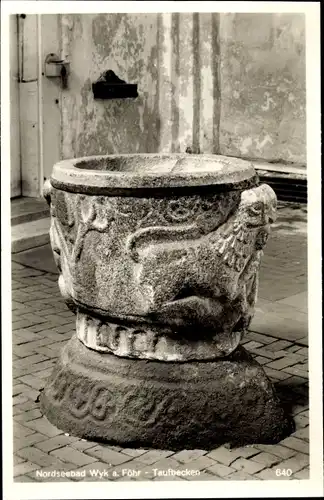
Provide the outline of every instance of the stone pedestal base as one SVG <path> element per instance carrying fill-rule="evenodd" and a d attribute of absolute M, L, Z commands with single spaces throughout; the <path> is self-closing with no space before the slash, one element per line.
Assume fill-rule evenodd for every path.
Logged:
<path fill-rule="evenodd" d="M 48 419 L 59 428 L 74 435 L 93 440 L 108 441 L 119 445 L 177 450 L 182 449 L 213 449 L 215 445 L 227 443 L 238 445 L 257 443 L 275 443 L 292 433 L 292 422 L 285 416 L 271 384 L 260 365 L 253 360 L 241 346 L 231 356 L 212 362 L 199 362 L 177 363 L 126 359 L 105 353 L 101 354 L 85 347 L 75 336 L 66 346 L 41 396 L 41 407 Z"/>

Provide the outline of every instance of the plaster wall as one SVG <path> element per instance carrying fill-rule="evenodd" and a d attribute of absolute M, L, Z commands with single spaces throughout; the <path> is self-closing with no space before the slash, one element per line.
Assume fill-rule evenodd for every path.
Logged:
<path fill-rule="evenodd" d="M 303 14 L 231 14 L 220 15 L 220 75 L 221 111 L 219 143 L 221 154 L 280 162 L 293 162 L 302 164 L 306 162 L 306 121 L 305 20 Z"/>
<path fill-rule="evenodd" d="M 71 60 L 71 72 L 67 89 L 62 92 L 62 154 L 64 158 L 96 154 L 147 152 L 183 152 L 187 150 L 194 152 L 218 152 L 219 104 L 218 71 L 218 14 L 173 13 L 169 14 L 124 14 L 62 15 L 62 26 L 63 55 Z M 94 100 L 91 85 L 102 73 L 111 68 L 119 77 L 129 83 L 138 83 L 138 99 L 110 100 Z"/>
<path fill-rule="evenodd" d="M 305 49 L 304 16 L 293 14 L 245 14 L 174 13 L 170 14 L 120 14 L 62 15 L 62 39 L 64 55 L 72 61 L 68 88 L 63 92 L 62 107 L 62 149 L 63 157 L 103 154 L 140 152 L 174 152 L 213 153 L 287 163 L 306 163 L 305 70 Z M 130 83 L 138 83 L 138 99 L 94 101 L 91 85 L 106 69 L 112 69 L 121 78 Z"/>

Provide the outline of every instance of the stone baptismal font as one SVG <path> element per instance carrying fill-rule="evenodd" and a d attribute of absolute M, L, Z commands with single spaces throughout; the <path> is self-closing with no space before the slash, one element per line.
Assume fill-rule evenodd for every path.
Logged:
<path fill-rule="evenodd" d="M 131 446 L 171 449 L 195 448 L 208 449 L 224 442 L 236 445 L 277 442 L 292 432 L 292 425 L 263 369 L 240 344 L 253 316 L 257 295 L 260 260 L 276 213 L 276 195 L 267 184 L 260 184 L 254 168 L 246 161 L 214 155 L 173 154 L 169 155 L 139 154 L 90 157 L 62 161 L 54 166 L 51 179 L 45 182 L 44 194 L 51 208 L 51 243 L 55 261 L 60 273 L 59 286 L 62 296 L 76 315 L 76 332 L 63 350 L 41 396 L 42 411 L 59 429 L 84 438 Z"/>

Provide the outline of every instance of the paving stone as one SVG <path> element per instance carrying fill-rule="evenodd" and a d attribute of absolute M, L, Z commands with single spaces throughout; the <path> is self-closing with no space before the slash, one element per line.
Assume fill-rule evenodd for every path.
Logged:
<path fill-rule="evenodd" d="M 108 450 L 111 450 L 119 452 L 123 452 L 123 447 L 115 445 L 102 444 L 101 446 L 108 448 L 110 449 Z"/>
<path fill-rule="evenodd" d="M 300 348 L 300 346 L 298 345 L 293 345 L 289 347 L 288 346 L 287 351 L 290 353 L 296 353 Z"/>
<path fill-rule="evenodd" d="M 28 397 L 23 394 L 19 394 L 19 395 L 13 397 L 12 400 L 12 404 L 13 406 L 18 405 L 24 403 L 28 401 Z"/>
<path fill-rule="evenodd" d="M 294 407 L 296 417 L 304 417 L 308 419 L 309 419 L 309 411 L 308 406 L 300 404 L 300 401 L 296 401 L 299 403 L 296 407 Z"/>
<path fill-rule="evenodd" d="M 173 458 L 181 463 L 188 463 L 194 460 L 207 453 L 207 451 L 196 449 L 198 450 L 183 450 L 173 455 Z"/>
<path fill-rule="evenodd" d="M 32 325 L 36 324 L 36 323 L 30 320 L 24 319 L 19 319 L 21 320 L 17 320 L 12 323 L 12 329 L 13 331 L 32 326 Z"/>
<path fill-rule="evenodd" d="M 302 292 L 300 293 L 294 294 L 279 301 L 281 304 L 285 304 L 290 305 L 300 310 L 307 312 L 307 292 Z"/>
<path fill-rule="evenodd" d="M 289 374 L 296 375 L 304 378 L 308 378 L 308 370 L 301 364 L 296 364 L 296 365 L 285 368 L 285 372 Z"/>
<path fill-rule="evenodd" d="M 263 365 L 267 363 L 269 363 L 269 359 L 261 356 L 256 356 L 255 359 L 259 364 Z"/>
<path fill-rule="evenodd" d="M 98 460 L 95 457 L 87 455 L 69 446 L 66 446 L 52 451 L 51 450 L 50 455 L 53 455 L 59 459 L 63 461 L 69 462 L 79 467 L 93 463 Z"/>
<path fill-rule="evenodd" d="M 13 475 L 17 477 L 22 475 L 27 474 L 27 473 L 40 468 L 40 466 L 36 464 L 27 461 L 25 462 L 24 462 L 15 466 L 14 467 L 14 473 Z"/>
<path fill-rule="evenodd" d="M 26 296 L 22 302 L 26 304 L 28 304 L 28 302 L 32 302 L 33 305 L 37 299 L 44 302 L 47 297 L 50 297 L 50 295 L 40 291 L 41 292 L 25 292 Z"/>
<path fill-rule="evenodd" d="M 257 342 L 268 345 L 269 344 L 273 343 L 275 340 L 274 338 L 252 331 L 248 331 L 246 335 L 249 339 L 254 340 Z"/>
<path fill-rule="evenodd" d="M 70 320 L 66 318 L 63 318 L 55 314 L 50 314 L 46 316 L 45 315 L 44 318 L 47 321 L 53 322 L 54 326 L 64 325 L 71 322 L 70 321 Z"/>
<path fill-rule="evenodd" d="M 29 389 L 28 391 L 24 392 L 24 394 L 28 399 L 30 402 L 35 403 L 37 398 L 38 398 L 39 392 L 34 389 Z"/>
<path fill-rule="evenodd" d="M 307 426 L 308 427 L 301 428 L 296 431 L 292 434 L 292 437 L 294 437 L 307 441 L 309 441 L 309 427 Z"/>
<path fill-rule="evenodd" d="M 272 454 L 266 452 L 262 452 L 252 458 L 252 460 L 258 463 L 263 464 L 267 467 L 270 467 L 275 464 L 281 462 L 282 458 Z"/>
<path fill-rule="evenodd" d="M 275 370 L 281 370 L 296 364 L 297 361 L 291 356 L 287 355 L 286 357 L 273 361 L 267 364 L 267 368 L 271 368 Z M 288 369 L 287 371 L 286 369 L 285 371 L 289 373 Z"/>
<path fill-rule="evenodd" d="M 307 379 L 294 375 L 284 380 L 278 382 L 278 386 L 279 385 L 283 387 L 290 387 L 295 388 L 296 386 L 300 386 L 305 384 L 306 382 L 307 384 Z"/>
<path fill-rule="evenodd" d="M 149 465 L 154 463 L 173 454 L 173 452 L 172 451 L 160 450 L 151 450 L 141 455 L 138 459 L 141 463 Z"/>
<path fill-rule="evenodd" d="M 22 265 L 14 261 L 13 262 L 12 260 L 11 265 L 12 272 L 19 270 L 21 270 L 25 269 L 25 266 Z"/>
<path fill-rule="evenodd" d="M 35 269 L 24 267 L 24 268 L 19 270 L 19 276 L 22 277 L 29 277 L 42 276 L 46 273 L 43 271 L 42 271 Z"/>
<path fill-rule="evenodd" d="M 55 328 L 55 331 L 60 335 L 66 333 L 70 333 L 71 335 L 71 330 L 74 330 L 75 326 L 75 320 L 73 317 L 73 322 L 70 318 L 69 322 L 60 326 Z M 68 318 L 64 318 L 65 322 Z"/>
<path fill-rule="evenodd" d="M 308 480 L 310 477 L 310 472 L 308 468 L 304 469 L 303 469 L 294 474 L 293 477 L 294 479 L 303 480 Z"/>
<path fill-rule="evenodd" d="M 17 451 L 18 456 L 19 456 L 32 463 L 34 463 L 40 466 L 44 467 L 52 465 L 55 461 L 55 457 L 52 457 L 38 449 L 32 446 L 30 446 L 26 448 L 23 448 Z"/>
<path fill-rule="evenodd" d="M 14 454 L 13 457 L 13 464 L 16 465 L 20 464 L 21 463 L 27 461 L 23 458 L 18 456 L 19 455 Z"/>
<path fill-rule="evenodd" d="M 20 377 L 19 376 L 19 380 L 25 384 L 33 388 L 38 390 L 43 388 L 45 386 L 44 385 L 42 380 L 39 380 L 39 378 L 33 375 L 24 375 Z"/>
<path fill-rule="evenodd" d="M 32 284 L 27 286 L 23 288 L 23 291 L 28 293 L 31 292 L 35 292 L 42 291 L 46 294 L 48 291 L 48 287 L 47 287 L 44 285 L 37 283 L 39 284 Z"/>
<path fill-rule="evenodd" d="M 153 478 L 157 475 L 155 474 L 153 469 L 158 470 L 166 470 L 170 468 L 171 469 L 175 470 L 180 466 L 179 462 L 175 460 L 171 457 L 167 457 L 154 463 L 155 464 L 148 465 L 142 469 L 142 477 L 148 480 Z M 194 467 L 190 465 L 190 469 L 193 469 Z M 138 457 L 136 460 L 139 461 Z"/>
<path fill-rule="evenodd" d="M 231 465 L 231 467 L 237 470 L 241 470 L 249 474 L 254 474 L 259 471 L 266 467 L 266 465 L 262 463 L 258 463 L 254 461 L 245 459 L 246 458 L 238 458 L 238 459 L 234 461 Z"/>
<path fill-rule="evenodd" d="M 18 437 L 14 438 L 14 450 L 18 451 L 18 450 L 35 444 L 41 441 L 48 439 L 47 436 L 44 435 L 37 432 L 33 433 L 23 437 Z"/>
<path fill-rule="evenodd" d="M 207 454 L 207 457 L 209 457 L 215 460 L 220 463 L 228 466 L 232 464 L 237 458 L 237 454 L 234 452 L 229 450 L 223 446 L 214 450 Z"/>
<path fill-rule="evenodd" d="M 297 353 L 305 356 L 306 358 L 308 355 L 308 348 L 306 347 L 300 347 L 297 352 Z"/>
<path fill-rule="evenodd" d="M 39 407 L 39 404 L 34 401 L 30 401 L 30 400 L 24 403 L 20 404 L 19 404 L 13 407 L 13 415 L 16 415 L 20 413 L 34 409 Z"/>
<path fill-rule="evenodd" d="M 15 417 L 15 421 L 21 422 L 21 423 L 30 421 L 31 420 L 42 417 L 42 415 L 39 409 L 34 409 L 29 411 L 23 412 L 23 413 L 16 416 Z"/>
<path fill-rule="evenodd" d="M 53 314 L 53 306 L 49 306 L 48 303 L 48 301 L 41 303 L 40 305 L 39 303 L 38 309 L 41 310 L 43 315 L 46 316 Z M 46 322 L 48 323 L 50 322 L 54 327 L 54 324 L 47 319 Z"/>
<path fill-rule="evenodd" d="M 236 472 L 225 477 L 224 479 L 232 481 L 233 480 L 247 480 L 251 481 L 252 480 L 256 480 L 256 478 L 252 475 L 244 471 L 240 470 L 241 471 L 236 471 Z"/>
<path fill-rule="evenodd" d="M 12 316 L 13 318 L 16 317 L 16 319 L 19 319 L 19 315 L 23 314 L 24 312 L 28 312 L 32 309 L 30 309 L 30 305 L 26 306 L 23 304 L 19 302 L 16 302 L 13 298 L 12 303 L 12 309 L 11 307 L 12 312 Z M 20 286 L 18 287 L 24 286 L 19 282 L 16 283 Z"/>
<path fill-rule="evenodd" d="M 251 446 L 245 446 L 236 448 L 232 448 L 231 451 L 234 456 L 235 453 L 236 458 L 242 457 L 244 458 L 248 458 L 254 456 L 261 452 L 256 448 L 253 446 L 255 445 Z"/>
<path fill-rule="evenodd" d="M 298 353 L 299 352 L 289 353 L 286 349 L 286 354 L 288 358 L 288 355 L 290 359 L 294 359 L 296 360 L 296 364 L 299 363 L 304 364 L 302 365 L 307 365 L 307 357 Z"/>
<path fill-rule="evenodd" d="M 50 375 L 52 373 L 53 367 L 51 366 L 52 367 L 42 370 L 38 371 L 34 373 L 34 376 L 39 378 L 40 380 L 41 378 L 40 382 L 43 382 L 42 387 L 43 388 L 45 383 L 45 379 L 47 379 Z"/>
<path fill-rule="evenodd" d="M 295 455 L 296 455 L 296 451 L 293 450 L 285 447 L 279 444 L 277 445 L 256 445 L 256 446 L 259 450 L 267 452 L 268 453 L 280 457 L 278 458 L 287 459 Z"/>
<path fill-rule="evenodd" d="M 98 460 L 105 462 L 111 465 L 118 465 L 125 462 L 130 461 L 130 457 L 119 452 L 112 450 L 108 447 L 98 446 L 94 447 L 86 450 L 87 455 L 94 457 Z"/>
<path fill-rule="evenodd" d="M 270 363 L 270 360 L 275 360 L 286 356 L 286 352 L 283 350 L 276 351 L 272 351 L 268 350 L 266 345 L 266 347 L 262 348 L 261 347 L 256 349 L 250 349 L 250 352 L 253 354 L 262 356 L 268 358 Z"/>
<path fill-rule="evenodd" d="M 34 482 L 36 481 L 27 475 L 21 475 L 23 476 L 19 476 L 14 478 L 14 482 L 20 483 L 21 481 L 22 483 L 29 482 Z"/>
<path fill-rule="evenodd" d="M 12 332 L 12 345 L 15 346 L 20 344 L 24 342 L 24 340 L 21 334 L 20 335 L 16 332 Z"/>
<path fill-rule="evenodd" d="M 215 463 L 217 464 L 213 465 L 207 469 L 207 472 L 213 474 L 217 475 L 215 476 L 223 477 L 227 476 L 230 474 L 235 472 L 237 470 L 232 467 L 229 467 L 219 463 Z"/>
<path fill-rule="evenodd" d="M 296 430 L 306 427 L 309 425 L 309 418 L 301 414 L 299 414 L 294 417 L 294 421 L 296 426 Z"/>
<path fill-rule="evenodd" d="M 49 358 L 54 357 L 52 358 L 57 358 L 59 355 L 63 347 L 64 343 L 62 342 L 56 343 L 45 346 L 43 349 L 46 349 L 47 354 L 46 354 Z M 51 339 L 51 342 L 53 342 L 53 339 Z M 44 353 L 45 355 L 45 351 L 43 350 Z"/>
<path fill-rule="evenodd" d="M 266 313 L 261 315 L 256 313 L 251 324 L 251 330 L 271 336 L 277 339 L 289 340 L 293 342 L 306 336 L 307 332 L 307 323 L 303 321 L 298 321 L 297 319 L 289 318 L 289 321 L 285 321 L 275 313 Z M 279 293 L 284 295 L 284 291 Z"/>
<path fill-rule="evenodd" d="M 60 313 L 59 315 L 63 317 L 66 317 L 71 319 L 71 321 L 74 321 L 75 317 L 74 313 L 73 313 L 69 310 L 68 309 L 65 311 Z"/>
<path fill-rule="evenodd" d="M 293 345 L 292 342 L 284 340 L 279 340 L 272 343 L 267 347 L 269 350 L 276 351 L 283 350 Z"/>
<path fill-rule="evenodd" d="M 41 338 L 41 339 L 31 342 L 19 345 L 13 346 L 13 352 L 18 356 L 22 358 L 38 352 L 39 347 L 44 345 L 49 342 L 50 342 L 50 340 L 46 338 Z"/>
<path fill-rule="evenodd" d="M 145 449 L 139 449 L 125 448 L 124 450 L 123 448 L 123 453 L 132 457 L 137 457 L 141 455 L 142 455 L 148 451 Z"/>
<path fill-rule="evenodd" d="M 33 373 L 45 370 L 46 369 L 52 368 L 56 362 L 56 360 L 54 359 L 47 359 L 46 361 L 40 362 L 32 365 L 28 367 L 29 373 Z"/>
<path fill-rule="evenodd" d="M 13 333 L 13 343 L 16 344 L 22 344 L 27 343 L 30 341 L 39 340 L 41 337 L 29 329 L 25 329 L 17 330 Z M 41 326 L 39 330 L 42 330 Z"/>
<path fill-rule="evenodd" d="M 215 464 L 214 460 L 207 456 L 201 456 L 192 461 L 188 464 L 181 464 L 176 468 L 179 470 L 189 469 L 192 470 L 203 471 Z"/>
<path fill-rule="evenodd" d="M 306 411 L 308 407 L 308 403 L 307 405 L 302 405 L 296 404 L 298 405 L 294 405 L 292 409 L 292 415 L 294 416 L 298 416 L 296 415 L 300 414 L 304 416 L 308 417 L 308 415 L 307 410 L 305 413 L 305 409 Z"/>
<path fill-rule="evenodd" d="M 63 434 L 62 434 L 60 435 L 59 435 L 36 444 L 35 446 L 41 450 L 45 452 L 49 452 L 64 446 L 69 445 L 74 441 L 78 440 L 78 438 L 71 436 L 67 436 Z"/>
<path fill-rule="evenodd" d="M 248 350 L 252 349 L 256 349 L 260 347 L 263 347 L 263 343 L 262 343 L 252 340 L 253 341 L 249 341 L 243 345 Z"/>
<path fill-rule="evenodd" d="M 83 451 L 93 447 L 97 445 L 97 443 L 95 442 L 83 440 L 81 439 L 82 440 L 77 440 L 72 442 L 71 445 L 74 448 L 80 451 Z"/>
<path fill-rule="evenodd" d="M 29 428 L 24 425 L 22 425 L 19 423 L 15 421 L 13 423 L 13 435 L 16 437 L 22 438 L 34 433 L 34 430 Z"/>
<path fill-rule="evenodd" d="M 55 436 L 63 433 L 64 432 L 58 429 L 54 426 L 44 417 L 41 418 L 37 419 L 36 419 L 25 424 L 28 427 L 33 430 L 41 433 L 49 437 L 53 437 Z"/>
<path fill-rule="evenodd" d="M 57 336 L 57 332 L 53 332 L 55 331 L 51 329 L 55 327 L 55 325 L 51 322 L 49 321 L 41 325 L 37 325 L 30 327 L 30 330 L 36 334 L 40 332 L 43 334 L 41 335 L 47 336 L 47 337 L 51 335 L 54 336 L 54 335 Z"/>
<path fill-rule="evenodd" d="M 59 351 L 55 351 L 52 349 L 46 346 L 45 346 L 38 348 L 38 352 L 47 356 L 47 358 L 54 358 L 56 359 L 58 357 Z"/>
<path fill-rule="evenodd" d="M 46 321 L 43 316 L 35 314 L 35 313 L 30 312 L 24 314 L 24 318 L 25 320 L 29 320 L 33 324 L 38 324 L 45 323 Z"/>
<path fill-rule="evenodd" d="M 295 450 L 302 453 L 309 454 L 309 443 L 304 441 L 301 439 L 297 438 L 294 436 L 290 436 L 282 441 L 281 440 L 281 445 L 282 445 Z"/>
<path fill-rule="evenodd" d="M 276 468 L 283 469 L 290 469 L 292 470 L 292 474 L 294 474 L 300 470 L 307 466 L 309 466 L 309 456 L 306 454 L 301 453 L 297 453 L 292 457 L 276 465 Z"/>
<path fill-rule="evenodd" d="M 269 378 L 277 380 L 283 380 L 289 378 L 290 375 L 289 374 L 282 371 L 276 370 L 271 368 L 267 366 L 264 366 L 265 373 L 266 373 Z"/>

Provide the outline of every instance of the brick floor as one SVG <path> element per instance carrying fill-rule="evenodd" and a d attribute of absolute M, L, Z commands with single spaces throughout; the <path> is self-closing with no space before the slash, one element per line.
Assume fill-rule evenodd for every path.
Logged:
<path fill-rule="evenodd" d="M 16 482 L 63 481 L 113 481 L 152 480 L 156 481 L 173 480 L 177 481 L 208 480 L 273 480 L 306 479 L 309 474 L 309 438 L 307 348 L 307 301 L 306 240 L 305 231 L 291 231 L 290 237 L 281 233 L 279 224 L 277 232 L 273 234 L 266 249 L 260 273 L 260 290 L 255 317 L 244 340 L 245 347 L 265 369 L 277 388 L 279 395 L 293 416 L 297 427 L 292 435 L 276 445 L 264 445 L 260 444 L 233 449 L 223 446 L 211 451 L 201 450 L 184 450 L 177 452 L 163 450 L 133 449 L 98 444 L 68 435 L 51 424 L 42 416 L 36 399 L 45 382 L 60 351 L 74 330 L 74 316 L 66 307 L 57 287 L 57 275 L 31 268 L 16 262 L 12 262 L 13 375 L 14 453 L 14 476 Z M 169 468 L 180 471 L 190 469 L 199 471 L 199 476 L 175 476 L 171 478 L 157 475 L 154 470 L 165 470 Z M 76 472 L 73 477 L 40 477 L 40 470 L 48 474 L 53 471 Z M 141 470 L 140 477 L 129 477 L 124 470 Z M 291 469 L 291 476 L 278 475 L 277 470 Z M 77 477 L 84 470 L 86 477 Z"/>

